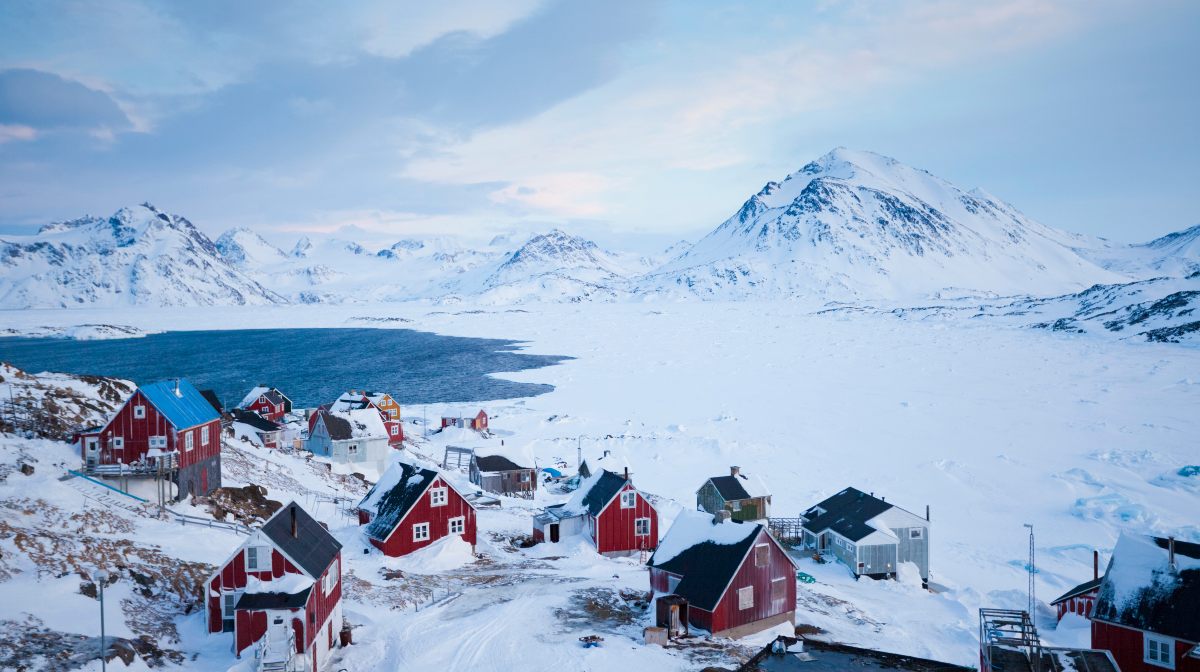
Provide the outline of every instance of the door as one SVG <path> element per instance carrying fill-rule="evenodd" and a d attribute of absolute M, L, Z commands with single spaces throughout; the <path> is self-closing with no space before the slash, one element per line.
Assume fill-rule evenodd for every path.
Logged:
<path fill-rule="evenodd" d="M 201 490 L 201 494 L 208 494 L 208 474 L 207 467 L 201 470 L 200 476 Z"/>
<path fill-rule="evenodd" d="M 559 542 L 560 536 L 560 531 L 558 523 L 552 523 L 550 526 L 550 540 L 553 544 Z"/>
<path fill-rule="evenodd" d="M 85 459 L 88 467 L 94 467 L 98 463 L 99 453 L 99 445 L 98 438 L 94 437 L 85 438 L 85 444 L 86 448 L 85 453 Z"/>
<path fill-rule="evenodd" d="M 679 605 L 671 605 L 670 608 L 669 623 L 670 633 L 673 635 L 677 635 L 682 634 L 682 629 L 680 621 L 680 609 Z"/>

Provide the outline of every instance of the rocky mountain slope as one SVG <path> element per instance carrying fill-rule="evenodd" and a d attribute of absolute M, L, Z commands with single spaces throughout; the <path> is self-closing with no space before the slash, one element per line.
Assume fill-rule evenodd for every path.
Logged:
<path fill-rule="evenodd" d="M 0 431 L 60 440 L 69 440 L 74 432 L 80 428 L 102 424 L 116 411 L 133 392 L 134 384 L 130 381 L 109 377 L 50 373 L 31 374 L 0 361 Z"/>
<path fill-rule="evenodd" d="M 183 217 L 166 213 L 147 203 L 133 208 L 123 208 L 107 219 L 89 217 L 43 226 L 36 235 L 0 237 L 0 308 L 42 308 L 139 305 L 162 306 L 265 304 L 280 302 L 282 298 L 230 264 L 214 243 Z"/>

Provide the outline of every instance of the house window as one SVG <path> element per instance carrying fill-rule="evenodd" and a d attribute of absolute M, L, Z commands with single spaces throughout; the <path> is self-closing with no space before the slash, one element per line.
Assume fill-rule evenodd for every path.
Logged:
<path fill-rule="evenodd" d="M 429 523 L 419 523 L 413 525 L 413 541 L 417 542 L 429 540 L 430 536 L 430 528 Z"/>
<path fill-rule="evenodd" d="M 207 446 L 209 442 L 210 434 L 210 429 L 207 425 L 201 428 L 201 437 L 200 442 L 202 446 Z"/>
<path fill-rule="evenodd" d="M 167 436 L 153 436 L 149 437 L 149 447 L 152 448 L 165 449 L 167 445 Z"/>
<path fill-rule="evenodd" d="M 430 489 L 430 505 L 434 507 L 446 506 L 448 499 L 446 487 L 440 487 Z"/>
<path fill-rule="evenodd" d="M 357 454 L 358 449 L 358 445 L 355 443 L 351 444 L 348 444 L 347 447 L 348 454 L 352 456 Z"/>
<path fill-rule="evenodd" d="M 753 608 L 754 604 L 754 591 L 753 586 L 748 586 L 743 588 L 738 589 L 737 593 L 738 599 L 738 606 L 739 610 L 743 610 Z"/>
<path fill-rule="evenodd" d="M 530 481 L 530 473 L 527 471 L 523 471 L 521 474 L 521 481 L 522 483 L 526 483 Z"/>
<path fill-rule="evenodd" d="M 1144 636 L 1145 648 L 1144 661 L 1151 664 L 1169 669 L 1174 669 L 1173 654 L 1174 642 L 1170 639 L 1145 633 Z"/>
<path fill-rule="evenodd" d="M 449 528 L 449 534 L 456 535 L 462 535 L 465 531 L 465 516 L 457 516 L 448 520 Z"/>
<path fill-rule="evenodd" d="M 338 582 L 340 575 L 339 561 L 335 558 L 329 568 L 324 578 L 324 582 L 323 587 L 325 595 L 330 594 Z"/>
<path fill-rule="evenodd" d="M 771 598 L 772 602 L 786 599 L 787 595 L 787 586 L 786 584 L 787 578 L 774 578 L 771 583 Z"/>
<path fill-rule="evenodd" d="M 232 620 L 235 616 L 235 607 L 242 593 L 240 592 L 227 592 L 222 594 L 223 602 L 223 620 Z"/>
<path fill-rule="evenodd" d="M 768 544 L 756 544 L 754 551 L 754 559 L 755 567 L 766 567 L 769 563 L 770 552 Z"/>
<path fill-rule="evenodd" d="M 246 548 L 246 571 L 267 571 L 271 569 L 271 548 L 263 546 L 251 546 Z"/>
<path fill-rule="evenodd" d="M 194 444 L 194 433 L 188 431 L 185 435 L 185 450 L 189 451 L 193 450 Z"/>
<path fill-rule="evenodd" d="M 144 419 L 146 416 L 146 410 L 144 405 L 135 405 L 133 409 L 134 419 Z"/>
<path fill-rule="evenodd" d="M 924 528 L 910 528 L 909 535 L 910 539 L 922 539 L 924 535 Z"/>
<path fill-rule="evenodd" d="M 731 510 L 734 512 L 740 512 L 741 508 L 741 500 L 735 500 L 730 502 L 731 506 Z"/>
<path fill-rule="evenodd" d="M 394 425 L 389 428 L 390 429 L 390 433 L 393 437 L 399 434 L 399 426 L 395 425 Z"/>
<path fill-rule="evenodd" d="M 635 536 L 649 536 L 651 529 L 651 519 L 647 517 L 643 518 L 635 518 Z"/>
<path fill-rule="evenodd" d="M 621 493 L 620 508 L 625 509 L 634 508 L 636 505 L 636 492 L 629 490 Z"/>
<path fill-rule="evenodd" d="M 115 436 L 117 437 L 113 437 L 113 448 L 116 450 L 122 450 L 124 447 L 124 438 L 120 436 Z"/>
<path fill-rule="evenodd" d="M 391 416 L 394 420 L 395 419 L 399 417 L 399 411 L 395 409 L 390 409 L 389 412 L 390 418 Z"/>

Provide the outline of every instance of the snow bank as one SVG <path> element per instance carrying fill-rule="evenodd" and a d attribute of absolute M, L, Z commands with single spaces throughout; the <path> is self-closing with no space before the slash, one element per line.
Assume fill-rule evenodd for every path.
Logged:
<path fill-rule="evenodd" d="M 451 535 L 438 540 L 426 547 L 399 559 L 395 562 L 405 571 L 417 574 L 433 574 L 450 570 L 456 569 L 475 560 L 470 544 L 461 537 L 456 535 Z"/>

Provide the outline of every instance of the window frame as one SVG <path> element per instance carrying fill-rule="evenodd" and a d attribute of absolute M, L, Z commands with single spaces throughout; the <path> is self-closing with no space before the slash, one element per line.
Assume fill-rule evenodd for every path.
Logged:
<path fill-rule="evenodd" d="M 448 505 L 448 487 L 444 486 L 430 488 L 430 507 L 440 507 Z"/>
<path fill-rule="evenodd" d="M 146 408 L 144 404 L 138 404 L 133 406 L 133 415 L 134 419 L 146 419 Z"/>
<path fill-rule="evenodd" d="M 263 545 L 252 545 L 245 548 L 244 567 L 247 572 L 256 572 L 271 571 L 273 562 L 271 547 Z M 262 551 L 265 550 L 266 562 L 266 567 L 263 566 Z M 251 558 L 252 554 L 254 558 L 254 562 L 252 567 Z"/>
<path fill-rule="evenodd" d="M 741 511 L 741 500 L 731 500 L 730 503 L 731 511 L 736 513 Z"/>
<path fill-rule="evenodd" d="M 448 519 L 448 534 L 461 536 L 465 534 L 465 526 L 466 516 L 456 516 Z M 455 529 L 456 522 L 460 528 L 457 532 Z"/>
<path fill-rule="evenodd" d="M 634 519 L 634 530 L 635 536 L 643 536 L 647 537 L 651 535 L 652 523 L 651 518 L 647 517 L 639 517 Z M 644 531 L 639 531 L 639 529 L 644 523 Z"/>
<path fill-rule="evenodd" d="M 430 525 L 427 521 L 420 523 L 414 523 L 412 527 L 413 542 L 418 542 L 429 541 L 431 537 L 430 530 Z M 419 535 L 422 530 L 424 532 L 423 536 Z"/>
<path fill-rule="evenodd" d="M 112 448 L 115 450 L 124 450 L 124 436 L 112 436 Z"/>
<path fill-rule="evenodd" d="M 750 585 L 737 589 L 737 593 L 738 607 L 739 611 L 754 608 L 754 586 Z"/>
<path fill-rule="evenodd" d="M 920 527 L 915 527 L 909 529 L 909 539 L 913 540 L 924 539 L 924 528 Z"/>
<path fill-rule="evenodd" d="M 340 574 L 339 560 L 335 557 L 326 573 L 323 583 L 323 591 L 327 597 L 337 585 Z"/>
<path fill-rule="evenodd" d="M 209 442 L 210 438 L 210 427 L 206 425 L 201 427 L 200 434 L 200 442 L 201 446 L 207 446 Z"/>
<path fill-rule="evenodd" d="M 778 600 L 786 600 L 787 596 L 787 584 L 786 586 L 787 577 L 780 577 L 771 579 L 770 592 L 771 601 L 774 602 Z M 776 593 L 777 590 L 781 590 L 782 594 L 777 596 Z"/>
<path fill-rule="evenodd" d="M 148 438 L 150 448 L 167 449 L 167 437 L 164 435 L 153 435 Z"/>
<path fill-rule="evenodd" d="M 399 425 L 393 425 L 389 427 L 389 431 L 391 436 L 398 436 L 399 432 Z"/>
<path fill-rule="evenodd" d="M 184 439 L 185 451 L 192 451 L 194 448 L 194 433 L 190 431 L 184 433 Z"/>
<path fill-rule="evenodd" d="M 631 509 L 636 508 L 637 500 L 637 493 L 633 490 L 625 490 L 620 493 L 620 509 Z"/>
<path fill-rule="evenodd" d="M 757 568 L 766 567 L 770 565 L 770 547 L 769 543 L 759 543 L 754 545 L 754 566 Z M 761 564 L 760 561 L 760 555 L 761 557 Z M 760 549 L 762 550 L 760 554 Z"/>
<path fill-rule="evenodd" d="M 1166 669 L 1176 670 L 1175 657 L 1175 639 L 1146 632 L 1143 635 L 1143 659 L 1145 663 Z M 1155 656 L 1151 657 L 1151 649 L 1154 649 Z M 1165 661 L 1159 654 L 1166 655 Z"/>
<path fill-rule="evenodd" d="M 244 591 L 222 591 L 222 620 L 227 621 L 234 620 L 236 613 L 235 605 Z"/>

